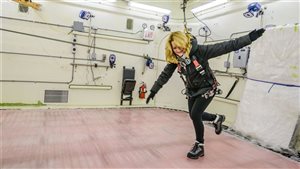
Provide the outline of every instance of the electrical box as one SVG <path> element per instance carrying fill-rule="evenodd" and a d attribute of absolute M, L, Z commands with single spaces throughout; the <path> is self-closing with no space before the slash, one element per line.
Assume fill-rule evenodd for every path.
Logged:
<path fill-rule="evenodd" d="M 246 68 L 250 52 L 250 47 L 246 47 L 242 48 L 236 51 L 234 51 L 233 62 L 233 67 L 236 68 Z"/>
<path fill-rule="evenodd" d="M 84 32 L 84 29 L 83 22 L 75 21 L 74 20 L 73 25 L 72 29 L 73 27 L 73 31 Z"/>

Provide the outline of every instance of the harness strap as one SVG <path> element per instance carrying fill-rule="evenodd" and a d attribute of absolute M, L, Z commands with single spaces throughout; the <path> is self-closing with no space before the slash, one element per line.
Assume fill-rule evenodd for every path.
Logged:
<path fill-rule="evenodd" d="M 192 61 L 196 69 L 201 75 L 205 75 L 205 71 L 203 67 L 197 60 L 195 56 L 193 54 L 192 59 Z"/>
<path fill-rule="evenodd" d="M 204 94 L 206 96 L 204 97 L 209 97 L 213 95 L 216 91 L 216 93 L 220 93 L 220 91 L 218 91 L 217 87 L 219 84 L 212 71 L 209 67 L 207 68 L 209 72 L 206 72 L 202 65 L 200 64 L 196 58 L 197 57 L 193 55 L 191 58 L 192 60 L 192 62 L 195 67 L 197 72 L 199 72 L 200 75 L 205 76 L 204 78 L 206 78 L 210 79 L 209 77 L 210 75 L 213 80 L 208 80 L 208 83 L 212 86 L 212 90 L 211 90 Z M 181 71 L 182 67 L 187 65 L 181 65 L 181 64 L 180 60 L 179 63 L 177 65 L 177 71 L 180 75 L 180 77 L 183 81 L 186 87 L 187 84 L 187 82 L 184 78 Z"/>
<path fill-rule="evenodd" d="M 216 90 L 218 90 L 217 87 L 219 84 L 211 69 L 210 68 L 209 66 L 208 69 L 209 73 L 205 73 L 205 69 L 203 67 L 197 60 L 195 56 L 193 55 L 192 57 L 192 61 L 196 69 L 202 76 L 207 75 L 205 76 L 209 78 L 209 74 L 211 76 L 213 80 L 212 83 L 209 79 L 208 81 L 212 87 L 212 91 L 215 92 L 219 93 L 220 92 Z"/>
<path fill-rule="evenodd" d="M 185 83 L 187 83 L 183 76 L 182 75 L 181 68 L 181 64 L 177 64 L 177 71 L 180 75 L 180 77 L 183 81 L 185 86 L 188 85 Z"/>
<path fill-rule="evenodd" d="M 213 89 L 214 89 L 218 88 L 216 87 L 220 85 L 217 80 L 211 69 L 209 67 L 210 75 L 212 76 L 213 80 L 213 85 L 212 83 Z"/>

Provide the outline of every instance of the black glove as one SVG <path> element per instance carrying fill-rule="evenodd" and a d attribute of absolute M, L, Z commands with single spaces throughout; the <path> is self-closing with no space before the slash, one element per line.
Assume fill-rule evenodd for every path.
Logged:
<path fill-rule="evenodd" d="M 249 33 L 249 36 L 251 41 L 255 41 L 257 39 L 262 36 L 262 34 L 266 31 L 264 30 L 266 29 L 262 28 L 258 30 L 254 30 Z"/>
<path fill-rule="evenodd" d="M 156 93 L 155 93 L 151 91 L 151 92 L 147 98 L 146 103 L 147 105 L 149 102 L 151 98 L 153 100 L 154 97 Z"/>

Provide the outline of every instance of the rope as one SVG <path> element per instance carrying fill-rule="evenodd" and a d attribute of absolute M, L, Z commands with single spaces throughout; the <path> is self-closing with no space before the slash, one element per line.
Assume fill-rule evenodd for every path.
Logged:
<path fill-rule="evenodd" d="M 272 85 L 268 91 L 268 94 L 270 92 L 274 85 L 278 85 L 288 87 L 295 87 L 300 88 L 300 85 L 287 84 L 283 83 L 272 82 L 261 80 L 250 78 L 245 78 L 253 81 L 255 81 L 265 83 L 272 84 Z"/>

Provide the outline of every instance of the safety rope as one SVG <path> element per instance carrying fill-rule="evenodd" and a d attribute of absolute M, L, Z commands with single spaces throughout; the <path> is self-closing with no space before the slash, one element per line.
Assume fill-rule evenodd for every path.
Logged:
<path fill-rule="evenodd" d="M 186 11 L 185 8 L 186 10 L 186 5 L 188 0 L 183 0 L 182 7 L 181 8 L 183 11 L 183 18 L 184 22 L 183 20 L 184 27 L 184 31 L 185 33 L 189 33 L 187 27 L 186 15 Z"/>
<path fill-rule="evenodd" d="M 272 85 L 268 91 L 268 94 L 270 92 L 274 85 L 278 85 L 288 87 L 295 87 L 300 88 L 300 85 L 296 85 L 290 84 L 280 83 L 267 81 L 255 79 L 246 77 L 246 79 L 248 79 L 254 81 L 265 83 L 272 84 Z"/>

